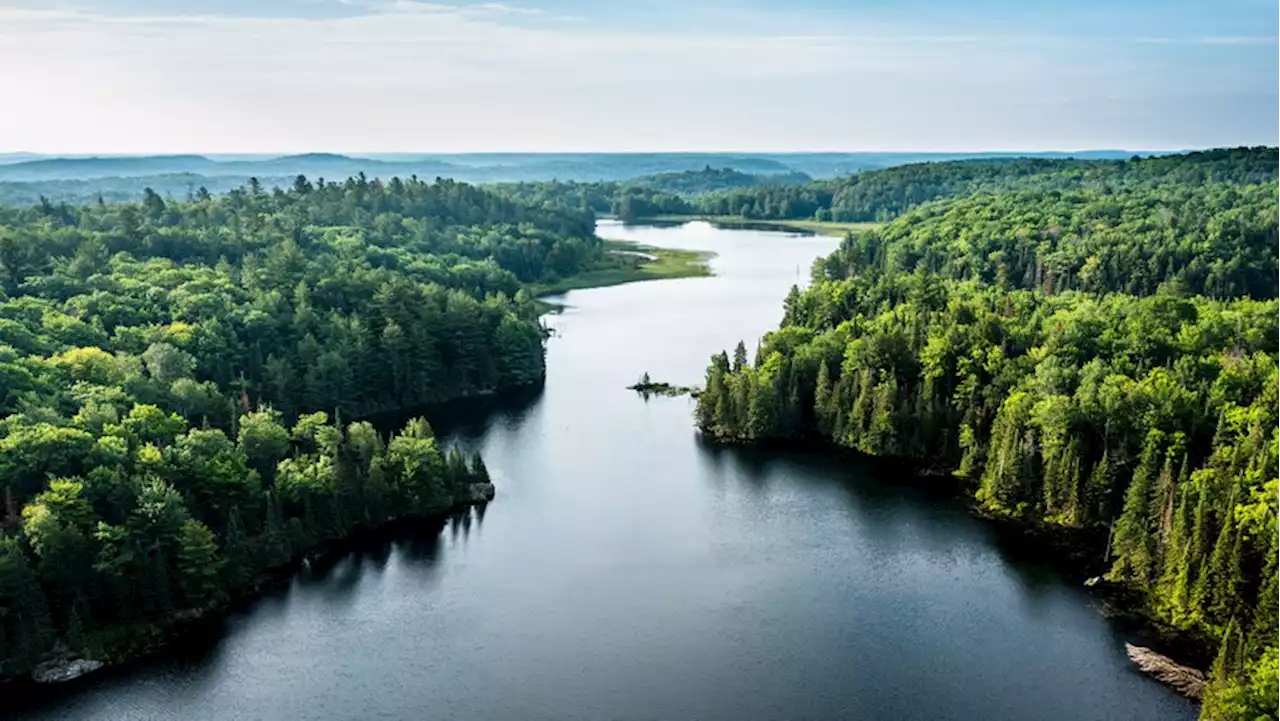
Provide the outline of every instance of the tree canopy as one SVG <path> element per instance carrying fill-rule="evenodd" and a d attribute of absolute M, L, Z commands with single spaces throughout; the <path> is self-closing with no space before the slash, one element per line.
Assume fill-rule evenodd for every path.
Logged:
<path fill-rule="evenodd" d="M 115 629 L 198 613 L 254 586 L 263 573 L 320 544 L 396 518 L 440 513 L 468 496 L 466 484 L 488 477 L 481 462 L 441 448 L 422 419 L 387 438 L 368 423 L 340 420 L 538 384 L 544 376 L 544 332 L 525 286 L 575 274 L 602 260 L 591 214 L 536 207 L 458 182 L 355 178 L 331 184 L 298 176 L 289 190 L 266 191 L 256 181 L 218 197 L 203 191 L 179 203 L 147 191 L 140 202 L 0 208 L 0 656 L 4 675 L 23 674 L 59 643 L 82 648 L 105 643 Z"/>
<path fill-rule="evenodd" d="M 732 189 L 698 199 L 698 212 L 714 215 L 734 215 L 749 219 L 807 219 L 849 222 L 889 220 L 916 206 L 935 200 L 1015 190 L 1093 190 L 1106 193 L 1169 186 L 1190 187 L 1205 183 L 1245 185 L 1276 181 L 1278 170 L 1277 148 L 1258 147 L 1211 150 L 1186 154 L 1121 160 L 1096 160 L 1013 158 L 916 163 L 800 185 Z"/>
<path fill-rule="evenodd" d="M 1161 622 L 1221 641 L 1202 712 L 1206 719 L 1274 717 L 1277 571 L 1277 344 L 1277 196 L 1274 149 L 1133 161 L 1161 178 L 1129 177 L 1129 163 L 1074 166 L 1057 175 L 963 198 L 927 203 L 878 229 L 848 236 L 835 252 L 814 264 L 811 286 L 788 295 L 781 328 L 765 337 L 751 362 L 745 348 L 713 357 L 696 413 L 701 429 L 722 440 L 814 439 L 867 454 L 909 458 L 960 477 L 987 511 L 1050 527 L 1096 529 L 1111 537 L 1109 578 L 1140 590 Z M 961 163 L 938 176 L 969 174 L 974 164 Z M 1269 158 L 1265 174 L 1254 162 Z M 1026 161 L 1031 168 L 1057 161 Z"/>

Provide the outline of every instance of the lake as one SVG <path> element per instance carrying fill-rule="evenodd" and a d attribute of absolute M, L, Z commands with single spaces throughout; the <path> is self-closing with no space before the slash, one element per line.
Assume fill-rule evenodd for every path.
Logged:
<path fill-rule="evenodd" d="M 374 545 L 325 569 L 304 570 L 290 585 L 229 619 L 214 636 L 153 660 L 92 678 L 15 718 L 120 721 L 162 719 L 314 721 L 452 719 L 531 721 L 825 719 L 1084 719 L 1193 719 L 1195 706 L 1134 670 L 1123 652 L 1124 634 L 1094 609 L 1086 592 L 967 512 L 960 501 L 858 464 L 811 455 L 708 446 L 698 440 L 690 398 L 643 398 L 625 388 L 643 374 L 678 385 L 700 385 L 710 355 L 777 327 L 783 296 L 837 240 L 775 232 L 718 229 L 701 222 L 675 227 L 632 227 L 602 220 L 599 235 L 665 247 L 713 251 L 715 277 L 649 282 L 567 293 L 551 324 L 546 387 L 535 399 L 431 421 L 464 445 L 481 449 L 499 490 L 496 502 L 411 537 Z"/>

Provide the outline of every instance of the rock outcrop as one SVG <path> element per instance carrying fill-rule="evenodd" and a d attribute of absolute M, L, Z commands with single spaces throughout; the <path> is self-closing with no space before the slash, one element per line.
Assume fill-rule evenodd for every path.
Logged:
<path fill-rule="evenodd" d="M 467 504 L 471 504 L 486 503 L 494 498 L 495 494 L 495 485 L 489 482 L 469 483 L 463 495 L 459 500 L 460 503 Z"/>
<path fill-rule="evenodd" d="M 1148 648 L 1126 643 L 1126 650 L 1131 660 L 1145 673 L 1191 698 L 1198 698 L 1202 696 L 1205 684 L 1205 676 L 1201 671 L 1179 664 L 1165 656 Z"/>
<path fill-rule="evenodd" d="M 104 667 L 103 662 L 89 659 L 61 659 L 48 661 L 38 665 L 32 673 L 32 679 L 38 683 L 57 683 L 69 681 Z"/>

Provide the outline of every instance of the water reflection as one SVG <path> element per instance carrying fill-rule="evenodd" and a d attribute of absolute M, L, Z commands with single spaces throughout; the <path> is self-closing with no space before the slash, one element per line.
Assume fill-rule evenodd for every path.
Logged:
<path fill-rule="evenodd" d="M 674 400 L 645 404 L 624 388 L 642 371 L 679 383 L 699 383 L 710 352 L 769 330 L 796 269 L 836 244 L 835 240 L 716 230 L 704 224 L 667 230 L 637 229 L 630 239 L 662 246 L 715 251 L 718 277 L 631 285 L 571 294 L 573 308 L 551 321 L 564 330 L 549 343 L 547 391 L 433 407 L 375 420 L 379 429 L 396 430 L 410 416 L 426 414 L 444 443 L 481 451 L 499 486 L 496 507 L 477 506 L 429 523 L 402 523 L 391 533 L 366 535 L 346 553 L 317 562 L 180 653 L 93 680 L 92 694 L 59 687 L 58 698 L 22 721 L 131 721 L 198 718 L 216 721 L 458 718 L 485 719 L 772 721 L 776 719 L 1191 719 L 1191 705 L 1131 671 L 1115 628 L 1090 609 L 1080 588 L 1056 580 L 1053 556 L 972 517 L 947 479 L 915 479 L 893 465 L 795 451 L 706 445 L 691 427 L 690 404 Z M 602 223 L 601 235 L 618 238 L 618 227 Z"/>
<path fill-rule="evenodd" d="M 834 457 L 825 452 L 770 449 L 753 446 L 722 445 L 700 438 L 697 444 L 703 467 L 714 470 L 707 476 L 719 486 L 726 478 L 746 490 L 756 502 L 770 503 L 770 489 L 779 484 L 794 484 L 839 490 L 848 511 L 848 527 L 873 550 L 911 548 L 926 554 L 934 565 L 961 567 L 973 560 L 976 548 L 994 548 L 1002 561 L 998 570 L 1013 580 L 1026 610 L 1039 618 L 1059 608 L 1065 596 L 1086 597 L 1064 574 L 1070 567 L 1060 553 L 1011 526 L 991 524 L 974 517 L 952 479 L 913 476 L 895 464 L 852 454 Z M 1120 633 L 1121 626 L 1112 624 L 1112 633 Z"/>
<path fill-rule="evenodd" d="M 438 435 L 455 437 L 459 439 L 481 439 L 495 424 L 508 428 L 518 428 L 524 421 L 530 411 L 542 397 L 545 391 L 545 385 L 536 385 L 491 396 L 455 400 L 442 403 L 419 406 L 399 411 L 382 413 L 369 416 L 367 420 L 384 435 L 400 431 L 409 420 L 418 417 L 426 417 Z"/>

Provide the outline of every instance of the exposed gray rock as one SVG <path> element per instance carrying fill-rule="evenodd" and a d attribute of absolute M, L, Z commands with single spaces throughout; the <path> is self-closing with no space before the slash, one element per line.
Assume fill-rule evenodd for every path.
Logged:
<path fill-rule="evenodd" d="M 38 683 L 55 683 L 66 682 L 102 668 L 104 662 L 88 659 L 64 659 L 49 661 L 39 664 L 32 673 L 32 679 Z"/>
<path fill-rule="evenodd" d="M 484 503 L 492 500 L 495 495 L 495 488 L 493 484 L 488 482 L 481 482 L 469 484 L 463 497 L 460 501 L 465 504 L 469 504 Z"/>
<path fill-rule="evenodd" d="M 1133 662 L 1144 672 L 1161 682 L 1172 687 L 1189 698 L 1202 698 L 1206 680 L 1204 672 L 1177 663 L 1167 657 L 1148 648 L 1126 643 L 1126 651 Z"/>

